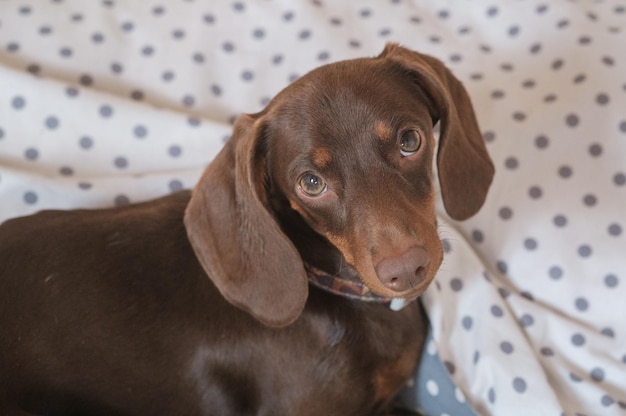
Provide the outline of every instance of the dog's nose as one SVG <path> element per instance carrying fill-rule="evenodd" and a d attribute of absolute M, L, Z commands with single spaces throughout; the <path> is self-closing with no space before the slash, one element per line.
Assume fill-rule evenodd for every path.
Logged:
<path fill-rule="evenodd" d="M 383 258 L 375 267 L 376 272 L 379 279 L 387 288 L 399 292 L 415 287 L 424 280 L 429 260 L 428 255 L 424 248 L 417 246 L 413 246 L 399 256 L 392 256 Z"/>

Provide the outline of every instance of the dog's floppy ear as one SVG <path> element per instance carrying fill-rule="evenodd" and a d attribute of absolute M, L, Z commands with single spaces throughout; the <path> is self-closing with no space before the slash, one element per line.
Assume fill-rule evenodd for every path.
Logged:
<path fill-rule="evenodd" d="M 185 213 L 185 224 L 190 242 L 203 268 L 225 298 L 234 305 L 247 311 L 264 324 L 277 327 L 288 325 L 300 315 L 308 295 L 308 284 L 303 264 L 295 247 L 283 233 L 268 208 L 264 187 L 266 173 L 264 164 L 263 135 L 259 115 L 242 115 L 235 124 L 233 135 L 206 170 L 193 191 L 191 199 Z"/>
<path fill-rule="evenodd" d="M 396 44 L 388 44 L 378 58 L 389 59 L 400 64 L 414 76 L 416 81 L 433 102 L 440 121 L 440 138 L 437 159 L 438 171 L 444 205 L 449 215 L 456 220 L 464 220 L 475 214 L 483 204 L 494 174 L 494 166 L 488 154 L 480 132 L 470 99 L 464 87 L 438 59 L 411 51 Z"/>

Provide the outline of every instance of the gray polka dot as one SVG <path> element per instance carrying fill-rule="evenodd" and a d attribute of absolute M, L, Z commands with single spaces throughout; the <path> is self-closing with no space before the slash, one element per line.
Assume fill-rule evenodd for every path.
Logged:
<path fill-rule="evenodd" d="M 533 325 L 535 321 L 532 315 L 528 314 L 521 315 L 520 322 L 523 327 L 529 327 Z"/>
<path fill-rule="evenodd" d="M 183 30 L 179 29 L 175 29 L 172 33 L 172 37 L 176 40 L 180 40 L 184 38 L 185 37 L 185 33 Z"/>
<path fill-rule="evenodd" d="M 572 168 L 566 165 L 560 167 L 558 172 L 560 177 L 566 179 L 572 176 L 573 173 Z"/>
<path fill-rule="evenodd" d="M 531 54 L 536 54 L 540 52 L 542 48 L 542 46 L 540 43 L 536 43 L 531 46 L 530 51 Z"/>
<path fill-rule="evenodd" d="M 621 173 L 616 173 L 613 178 L 613 180 L 614 184 L 618 186 L 624 186 L 622 185 L 626 184 L 626 176 L 625 174 L 620 172 Z"/>
<path fill-rule="evenodd" d="M 532 186 L 529 190 L 529 196 L 533 199 L 537 199 L 541 198 L 543 193 L 542 189 L 538 186 Z"/>
<path fill-rule="evenodd" d="M 460 292 L 463 288 L 463 281 L 458 278 L 453 278 L 452 280 L 451 278 L 450 285 L 451 289 L 455 292 Z"/>
<path fill-rule="evenodd" d="M 13 108 L 16 110 L 20 110 L 24 108 L 26 103 L 25 99 L 21 96 L 17 96 L 13 98 L 11 103 Z"/>
<path fill-rule="evenodd" d="M 197 127 L 201 125 L 201 121 L 199 118 L 191 116 L 192 117 L 189 117 L 187 121 L 189 126 L 193 127 L 193 128 Z M 228 138 L 225 138 L 227 139 L 223 141 L 225 142 Z"/>
<path fill-rule="evenodd" d="M 534 295 L 530 292 L 526 291 L 522 291 L 521 294 L 522 297 L 530 301 L 534 301 Z"/>
<path fill-rule="evenodd" d="M 599 332 L 603 335 L 610 338 L 614 338 L 615 337 L 615 333 L 613 329 L 608 327 L 604 328 Z"/>
<path fill-rule="evenodd" d="M 134 23 L 132 22 L 123 22 L 121 26 L 122 30 L 126 32 L 131 32 L 134 28 Z"/>
<path fill-rule="evenodd" d="M 480 353 L 479 351 L 475 351 L 474 353 L 473 360 L 473 364 L 476 365 L 480 360 Z"/>
<path fill-rule="evenodd" d="M 244 81 L 252 81 L 254 78 L 254 74 L 253 72 L 249 70 L 246 70 L 242 72 L 241 77 Z"/>
<path fill-rule="evenodd" d="M 605 394 L 606 395 L 603 395 L 601 399 L 601 403 L 604 407 L 608 407 L 614 404 L 615 402 L 613 398 Z"/>
<path fill-rule="evenodd" d="M 575 305 L 576 309 L 582 312 L 587 311 L 589 307 L 589 303 L 587 299 L 580 297 L 575 300 Z"/>
<path fill-rule="evenodd" d="M 173 72 L 169 70 L 162 73 L 162 77 L 163 81 L 168 82 L 174 79 L 175 75 Z"/>
<path fill-rule="evenodd" d="M 182 148 L 178 145 L 173 145 L 169 147 L 168 152 L 168 153 L 170 156 L 175 158 L 178 157 L 182 154 Z"/>
<path fill-rule="evenodd" d="M 605 377 L 605 373 L 603 369 L 598 367 L 596 367 L 591 370 L 590 375 L 593 381 L 597 382 L 601 382 L 603 381 Z"/>
<path fill-rule="evenodd" d="M 596 157 L 600 156 L 602 153 L 603 149 L 601 145 L 597 143 L 593 143 L 589 148 L 589 154 L 590 152 L 591 156 Z"/>
<path fill-rule="evenodd" d="M 579 84 L 585 81 L 586 79 L 586 75 L 584 74 L 579 74 L 574 78 L 573 82 L 576 84 Z"/>
<path fill-rule="evenodd" d="M 493 388 L 490 388 L 488 391 L 488 399 L 491 404 L 494 404 L 496 400 L 496 396 L 495 391 Z"/>
<path fill-rule="evenodd" d="M 576 333 L 571 338 L 571 342 L 574 346 L 578 346 L 579 347 L 584 345 L 586 341 L 584 336 L 582 334 Z"/>
<path fill-rule="evenodd" d="M 93 185 L 91 183 L 85 182 L 79 182 L 78 185 L 79 189 L 83 190 L 87 190 L 91 189 Z"/>
<path fill-rule="evenodd" d="M 53 130 L 57 129 L 60 123 L 58 118 L 54 116 L 50 116 L 45 119 L 45 124 L 48 129 Z"/>
<path fill-rule="evenodd" d="M 130 204 L 130 200 L 127 195 L 120 194 L 114 198 L 114 204 L 117 206 L 122 206 Z"/>
<path fill-rule="evenodd" d="M 625 133 L 626 133 L 626 120 L 624 120 L 620 122 L 619 127 L 620 132 Z"/>
<path fill-rule="evenodd" d="M 25 152 L 24 154 L 25 158 L 32 161 L 36 160 L 39 156 L 39 152 L 37 149 L 33 148 L 28 148 Z"/>
<path fill-rule="evenodd" d="M 234 51 L 235 47 L 233 43 L 229 42 L 224 42 L 222 46 L 222 48 L 225 52 L 229 53 Z"/>
<path fill-rule="evenodd" d="M 4 129 L 0 128 L 0 140 L 4 138 L 5 136 L 5 134 Z"/>
<path fill-rule="evenodd" d="M 513 113 L 513 119 L 520 122 L 525 120 L 527 116 L 526 115 L 525 113 L 517 111 Z"/>
<path fill-rule="evenodd" d="M 499 99 L 504 97 L 505 95 L 504 91 L 500 90 L 496 90 L 492 92 L 491 97 L 495 99 Z"/>
<path fill-rule="evenodd" d="M 467 316 L 464 316 L 461 322 L 464 329 L 469 330 L 472 328 L 473 324 L 473 320 L 471 317 Z"/>
<path fill-rule="evenodd" d="M 602 62 L 606 65 L 609 66 L 613 66 L 615 62 L 613 58 L 608 56 L 606 56 L 602 58 Z"/>
<path fill-rule="evenodd" d="M 590 257 L 592 253 L 592 250 L 590 246 L 588 245 L 581 245 L 580 247 L 579 245 L 578 252 L 579 256 L 585 258 Z"/>
<path fill-rule="evenodd" d="M 544 356 L 549 357 L 554 356 L 554 351 L 549 347 L 543 347 L 540 349 L 540 353 Z"/>
<path fill-rule="evenodd" d="M 609 288 L 614 288 L 618 286 L 619 282 L 619 281 L 618 277 L 612 274 L 608 274 L 610 275 L 605 276 L 604 281 L 605 285 Z"/>
<path fill-rule="evenodd" d="M 442 242 L 444 253 L 449 253 L 452 251 L 452 247 L 449 241 L 450 240 L 444 239 L 443 238 Z"/>
<path fill-rule="evenodd" d="M 88 136 L 84 136 L 79 139 L 79 146 L 83 149 L 87 150 L 91 148 L 92 148 L 93 144 L 94 143 L 92 138 Z"/>
<path fill-rule="evenodd" d="M 508 266 L 506 262 L 501 260 L 496 263 L 496 267 L 500 273 L 505 274 L 508 272 Z"/>
<path fill-rule="evenodd" d="M 205 14 L 203 17 L 203 21 L 208 24 L 210 25 L 214 23 L 215 23 L 216 20 L 214 15 L 210 14 Z"/>
<path fill-rule="evenodd" d="M 506 168 L 513 170 L 517 168 L 519 164 L 517 159 L 514 157 L 510 157 L 505 160 L 505 164 Z"/>
<path fill-rule="evenodd" d="M 79 77 L 79 83 L 84 86 L 91 86 L 93 83 L 93 79 L 90 75 L 86 74 L 84 74 Z"/>
<path fill-rule="evenodd" d="M 119 74 L 123 72 L 123 66 L 119 63 L 115 62 L 113 63 L 112 63 L 110 67 L 112 72 L 116 74 Z"/>
<path fill-rule="evenodd" d="M 550 268 L 548 272 L 550 277 L 555 280 L 561 279 L 563 276 L 563 270 L 558 266 L 554 266 Z"/>
<path fill-rule="evenodd" d="M 591 207 L 595 206 L 596 205 L 598 201 L 596 196 L 592 194 L 588 194 L 583 197 L 583 201 L 586 206 Z"/>
<path fill-rule="evenodd" d="M 509 354 L 513 353 L 514 349 L 513 345 L 510 342 L 504 341 L 500 343 L 500 347 L 501 351 L 505 353 L 505 354 Z"/>
<path fill-rule="evenodd" d="M 205 62 L 205 56 L 201 53 L 194 53 L 192 56 L 192 60 L 196 63 L 201 64 Z"/>
<path fill-rule="evenodd" d="M 148 133 L 148 132 L 147 128 L 143 125 L 138 125 L 134 127 L 133 132 L 134 136 L 139 139 L 142 139 L 146 137 Z"/>
<path fill-rule="evenodd" d="M 528 80 L 527 80 L 522 83 L 522 87 L 526 89 L 528 89 L 533 88 L 536 84 L 536 82 L 534 80 L 530 79 Z"/>
<path fill-rule="evenodd" d="M 73 87 L 67 87 L 66 90 L 66 94 L 70 97 L 72 98 L 78 96 L 79 92 L 79 91 L 77 88 Z"/>
<path fill-rule="evenodd" d="M 38 75 L 41 69 L 41 68 L 39 65 L 35 64 L 31 64 L 27 66 L 27 70 L 28 72 L 33 74 L 34 75 Z"/>
<path fill-rule="evenodd" d="M 182 102 L 184 106 L 188 107 L 192 107 L 195 103 L 195 97 L 191 95 L 186 95 L 182 98 Z"/>
<path fill-rule="evenodd" d="M 609 225 L 608 230 L 609 235 L 614 236 L 620 236 L 622 233 L 622 226 L 616 223 L 613 223 Z"/>
<path fill-rule="evenodd" d="M 73 52 L 71 48 L 67 47 L 64 47 L 59 50 L 59 54 L 64 58 L 70 58 L 73 54 Z"/>
<path fill-rule="evenodd" d="M 536 249 L 538 245 L 537 241 L 533 238 L 528 238 L 524 240 L 524 246 L 527 250 L 531 251 Z"/>
<path fill-rule="evenodd" d="M 149 45 L 147 45 L 143 47 L 141 51 L 142 55 L 148 57 L 153 55 L 155 51 L 154 47 Z"/>
<path fill-rule="evenodd" d="M 114 158 L 114 165 L 118 168 L 123 169 L 127 167 L 128 165 L 128 161 L 126 158 L 126 157 L 121 156 Z"/>
<path fill-rule="evenodd" d="M 556 226 L 561 228 L 566 226 L 567 224 L 567 219 L 564 215 L 558 214 L 553 219 L 553 221 Z"/>
<path fill-rule="evenodd" d="M 491 131 L 488 131 L 483 133 L 483 139 L 487 142 L 493 142 L 495 139 L 495 133 Z"/>
<path fill-rule="evenodd" d="M 219 85 L 215 84 L 214 83 L 211 87 L 211 93 L 212 91 L 213 95 L 218 96 L 218 97 L 222 95 L 222 89 Z"/>
<path fill-rule="evenodd" d="M 169 182 L 168 186 L 170 190 L 170 191 L 175 192 L 184 189 L 183 183 L 179 180 L 178 179 L 174 179 Z"/>
<path fill-rule="evenodd" d="M 596 97 L 596 103 L 600 105 L 606 105 L 610 100 L 609 96 L 607 94 L 603 93 L 599 93 Z"/>
<path fill-rule="evenodd" d="M 472 233 L 472 239 L 477 243 L 482 243 L 484 240 L 484 235 L 482 231 L 480 230 L 473 230 Z"/>
<path fill-rule="evenodd" d="M 38 202 L 38 197 L 36 193 L 31 191 L 27 191 L 29 192 L 24 193 L 23 199 L 27 204 L 32 205 Z"/>
<path fill-rule="evenodd" d="M 575 114 L 569 114 L 566 118 L 566 124 L 570 127 L 575 127 L 579 124 L 580 120 L 579 116 Z"/>
<path fill-rule="evenodd" d="M 552 69 L 554 70 L 558 70 L 562 68 L 564 63 L 564 62 L 561 58 L 554 60 L 551 65 Z"/>
<path fill-rule="evenodd" d="M 513 214 L 513 212 L 511 208 L 507 207 L 502 207 L 501 209 L 500 207 L 499 214 L 500 218 L 504 220 L 508 220 L 512 218 Z"/>
<path fill-rule="evenodd" d="M 527 385 L 526 381 L 523 378 L 517 377 L 513 379 L 513 387 L 516 392 L 520 393 L 524 393 L 527 389 Z"/>
<path fill-rule="evenodd" d="M 582 381 L 582 378 L 577 375 L 571 372 L 569 376 L 572 381 L 577 382 L 577 383 Z"/>
<path fill-rule="evenodd" d="M 536 137 L 535 142 L 536 147 L 543 149 L 547 148 L 549 143 L 549 139 L 545 136 L 543 135 L 539 135 L 541 136 Z"/>
<path fill-rule="evenodd" d="M 74 172 L 73 168 L 66 166 L 64 166 L 59 169 L 59 173 L 63 176 L 71 176 L 75 173 Z"/>
<path fill-rule="evenodd" d="M 504 314 L 502 308 L 501 308 L 497 305 L 492 305 L 490 309 L 490 311 L 493 316 L 498 318 L 503 316 Z"/>
<path fill-rule="evenodd" d="M 557 96 L 554 94 L 549 94 L 544 97 L 544 102 L 549 103 L 551 103 L 557 100 Z"/>
<path fill-rule="evenodd" d="M 98 43 L 102 43 L 104 40 L 104 36 L 102 33 L 96 32 L 97 33 L 93 33 L 91 37 L 92 42 L 98 44 Z"/>
<path fill-rule="evenodd" d="M 106 118 L 110 118 L 113 114 L 113 108 L 109 105 L 102 105 L 99 110 L 99 113 L 101 117 Z"/>
<path fill-rule="evenodd" d="M 511 292 L 507 289 L 503 287 L 499 287 L 501 288 L 498 288 L 498 292 L 500 296 L 504 299 L 505 299 L 510 296 Z"/>

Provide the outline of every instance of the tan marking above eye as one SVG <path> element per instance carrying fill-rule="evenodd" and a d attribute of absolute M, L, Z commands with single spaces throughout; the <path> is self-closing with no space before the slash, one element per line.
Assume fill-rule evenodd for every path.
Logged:
<path fill-rule="evenodd" d="M 316 167 L 321 169 L 327 166 L 330 162 L 332 158 L 331 154 L 329 150 L 323 148 L 319 148 L 314 150 L 312 156 L 312 160 Z"/>
<path fill-rule="evenodd" d="M 385 141 L 389 141 L 393 140 L 393 128 L 386 123 L 380 120 L 376 121 L 374 126 L 374 130 L 376 134 L 381 140 Z"/>

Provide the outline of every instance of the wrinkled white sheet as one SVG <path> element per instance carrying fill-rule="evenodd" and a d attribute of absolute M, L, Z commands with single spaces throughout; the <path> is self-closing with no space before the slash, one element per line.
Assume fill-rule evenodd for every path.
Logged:
<path fill-rule="evenodd" d="M 431 319 L 436 346 L 459 389 L 480 415 L 617 415 L 626 413 L 626 129 L 626 5 L 624 1 L 575 2 L 565 1 L 368 1 L 352 2 L 103 0 L 105 1 L 0 1 L 0 220 L 49 208 L 95 207 L 139 201 L 192 185 L 229 135 L 231 121 L 238 113 L 259 111 L 267 100 L 294 78 L 319 65 L 341 59 L 378 54 L 388 40 L 440 57 L 467 86 L 498 173 L 483 211 L 465 223 L 449 222 L 441 210 L 441 229 L 448 251 L 437 281 L 424 298 Z M 432 387 L 434 401 L 444 396 Z"/>

